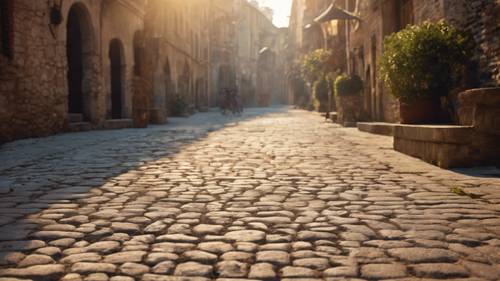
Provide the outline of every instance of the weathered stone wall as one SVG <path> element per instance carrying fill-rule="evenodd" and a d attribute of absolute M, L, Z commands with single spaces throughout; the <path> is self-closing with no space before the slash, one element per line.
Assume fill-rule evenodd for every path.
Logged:
<path fill-rule="evenodd" d="M 153 64 L 153 107 L 156 112 L 165 111 L 159 115 L 166 114 L 169 106 L 174 100 L 176 95 L 180 95 L 187 103 L 191 110 L 206 108 L 210 100 L 207 84 L 209 31 L 207 30 L 209 13 L 206 6 L 202 0 L 191 1 L 169 0 L 153 0 L 148 2 L 148 6 L 146 10 L 145 27 L 153 46 L 154 59 Z"/>
<path fill-rule="evenodd" d="M 476 45 L 475 59 L 479 65 L 479 80 L 480 86 L 500 86 L 500 0 L 445 0 L 445 19 L 457 25 L 472 35 Z"/>
<path fill-rule="evenodd" d="M 436 21 L 440 20 L 444 18 L 445 9 L 444 5 L 444 1 L 440 0 L 412 0 L 413 10 L 413 14 L 414 24 L 418 24 L 427 21 Z M 453 0 L 451 0 L 457 2 L 459 1 Z"/>
<path fill-rule="evenodd" d="M 12 21 L 13 35 L 12 54 L 10 59 L 4 56 L 0 58 L 0 142 L 8 141 L 19 138 L 43 136 L 59 132 L 63 130 L 67 122 L 67 91 L 66 72 L 65 21 L 58 27 L 52 26 L 52 32 L 49 26 L 49 10 L 46 1 L 15 0 L 12 7 L 13 23 Z M 95 13 L 97 1 L 80 1 Z M 66 1 L 63 10 L 63 19 L 67 18 L 65 13 L 73 1 Z"/>
<path fill-rule="evenodd" d="M 102 102 L 106 105 L 105 110 L 106 119 L 111 119 L 111 108 L 112 104 L 111 95 L 111 75 L 110 52 L 110 45 L 112 40 L 118 40 L 122 48 L 121 52 L 122 72 L 122 114 L 121 118 L 132 118 L 133 99 L 132 82 L 134 74 L 134 39 L 143 28 L 143 14 L 139 14 L 132 12 L 120 2 L 112 1 L 104 1 L 102 4 L 102 9 L 101 13 L 102 17 L 101 44 L 101 55 L 103 89 Z"/>
<path fill-rule="evenodd" d="M 348 61 L 352 72 L 361 76 L 366 83 L 365 100 L 365 107 L 371 120 L 379 120 L 389 122 L 398 122 L 398 105 L 396 100 L 390 95 L 389 91 L 380 80 L 377 73 L 377 61 L 383 53 L 383 41 L 386 36 L 402 28 L 400 18 L 401 0 L 389 0 L 375 1 L 359 0 L 351 2 L 356 5 L 352 7 L 345 7 L 362 19 L 361 23 L 351 21 L 347 47 L 350 53 Z M 499 0 L 415 0 L 411 2 L 412 9 L 411 22 L 418 24 L 428 20 L 432 21 L 445 20 L 469 32 L 473 37 L 476 43 L 475 59 L 478 63 L 478 82 L 476 86 L 494 86 L 499 84 L 500 78 L 500 26 L 498 20 L 500 16 Z"/>
<path fill-rule="evenodd" d="M 372 120 L 391 122 L 397 122 L 397 102 L 390 94 L 384 85 L 378 74 L 378 61 L 382 55 L 383 47 L 383 41 L 386 35 L 398 30 L 397 12 L 395 0 L 373 1 L 356 1 L 355 7 L 347 7 L 350 11 L 362 19 L 362 22 L 354 21 L 348 21 L 350 31 L 348 41 L 350 71 L 355 74 L 359 75 L 363 80 L 365 84 L 364 99 L 363 103 L 366 117 Z"/>

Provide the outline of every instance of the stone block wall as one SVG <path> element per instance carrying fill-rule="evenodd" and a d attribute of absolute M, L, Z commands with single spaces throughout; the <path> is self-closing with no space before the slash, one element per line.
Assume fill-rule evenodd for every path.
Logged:
<path fill-rule="evenodd" d="M 484 88 L 465 91 L 459 95 L 459 104 L 460 126 L 401 125 L 396 125 L 394 132 L 394 148 L 399 151 L 444 168 L 476 166 L 481 165 L 500 165 L 500 88 Z"/>
<path fill-rule="evenodd" d="M 365 107 L 369 114 L 370 120 L 375 121 L 397 122 L 399 108 L 397 102 L 391 95 L 378 76 L 376 63 L 383 53 L 383 41 L 386 36 L 402 28 L 400 19 L 403 0 L 392 0 L 370 1 L 358 0 L 350 2 L 356 4 L 348 9 L 362 19 L 361 23 L 350 21 L 350 33 L 348 37 L 348 47 L 350 54 L 348 61 L 351 67 L 351 71 L 361 76 L 366 83 L 365 100 Z M 476 70 L 472 69 L 472 76 L 478 75 L 478 79 L 467 79 L 471 80 L 477 80 L 475 86 L 498 86 L 500 81 L 500 0 L 414 0 L 406 3 L 410 9 L 411 19 L 406 18 L 407 21 L 417 24 L 427 21 L 445 20 L 468 32 L 472 35 L 476 45 L 474 60 L 479 64 Z"/>
<path fill-rule="evenodd" d="M 475 59 L 479 64 L 479 81 L 482 86 L 500 86 L 500 0 L 445 0 L 445 19 L 451 22 L 462 28 L 472 35 L 476 45 L 476 50 Z"/>
<path fill-rule="evenodd" d="M 12 2 L 12 16 L 11 23 L 12 33 L 11 52 L 10 56 L 0 55 L 0 143 L 23 137 L 43 136 L 58 132 L 63 129 L 67 114 L 66 89 L 66 65 L 65 61 L 66 53 L 63 41 L 55 39 L 52 35 L 49 26 L 48 10 L 46 1 L 17 0 Z"/>

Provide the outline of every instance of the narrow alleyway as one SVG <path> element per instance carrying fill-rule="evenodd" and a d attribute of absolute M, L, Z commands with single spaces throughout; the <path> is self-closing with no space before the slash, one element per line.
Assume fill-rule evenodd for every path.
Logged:
<path fill-rule="evenodd" d="M 20 141 L 0 147 L 0 281 L 37 280 L 142 281 L 210 280 L 422 280 L 417 278 L 465 280 L 500 280 L 500 182 L 498 178 L 471 177 L 437 168 L 393 151 L 390 138 L 365 134 L 326 122 L 317 114 L 284 108 L 251 109 L 241 118 L 222 117 L 218 112 L 200 113 L 188 119 L 173 119 L 169 125 L 117 131 L 98 131 L 60 135 L 42 139 Z M 474 196 L 461 195 L 451 190 L 471 192 Z"/>

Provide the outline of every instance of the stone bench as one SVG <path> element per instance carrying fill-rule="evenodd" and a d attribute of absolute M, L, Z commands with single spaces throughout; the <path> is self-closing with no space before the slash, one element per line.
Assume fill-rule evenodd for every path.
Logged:
<path fill-rule="evenodd" d="M 376 122 L 358 122 L 357 124 L 358 130 L 374 134 L 384 135 L 389 136 L 393 136 L 394 134 L 394 128 L 397 124 L 392 123 Z"/>
<path fill-rule="evenodd" d="M 427 162 L 446 168 L 479 166 L 500 164 L 500 88 L 472 89 L 459 95 L 459 106 L 458 113 L 460 122 L 459 126 L 445 125 L 394 125 L 394 149 L 411 156 L 420 158 Z"/>
<path fill-rule="evenodd" d="M 476 158 L 476 154 L 471 144 L 474 138 L 474 131 L 472 126 L 444 126 L 422 125 L 396 125 L 394 128 L 394 148 L 395 150 L 420 159 L 435 165 L 445 168 L 462 167 L 472 165 L 478 162 Z"/>

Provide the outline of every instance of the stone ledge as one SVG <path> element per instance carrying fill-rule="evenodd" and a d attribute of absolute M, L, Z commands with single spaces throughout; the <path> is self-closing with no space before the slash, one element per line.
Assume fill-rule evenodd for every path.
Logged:
<path fill-rule="evenodd" d="M 104 121 L 102 130 L 103 129 L 108 130 L 120 129 L 131 128 L 133 127 L 133 120 L 131 119 L 111 119 L 113 120 L 108 120 Z"/>
<path fill-rule="evenodd" d="M 468 167 L 495 164 L 498 158 L 498 149 L 496 144 L 496 139 L 477 132 L 473 127 L 467 126 L 415 125 L 396 125 L 394 129 L 394 148 L 395 150 L 420 159 L 443 168 L 449 168 Z"/>
<path fill-rule="evenodd" d="M 394 126 L 394 136 L 397 138 L 401 138 L 410 140 L 440 143 L 445 144 L 468 144 L 473 140 L 474 134 L 474 130 L 472 126 L 437 125 L 408 125 L 398 124 Z"/>
<path fill-rule="evenodd" d="M 394 128 L 397 124 L 392 123 L 376 122 L 358 122 L 357 124 L 358 130 L 374 134 L 384 135 L 389 136 L 393 136 L 394 134 Z"/>
<path fill-rule="evenodd" d="M 93 129 L 91 123 L 87 122 L 73 122 L 68 124 L 67 132 L 78 132 L 89 131 Z"/>

